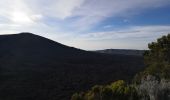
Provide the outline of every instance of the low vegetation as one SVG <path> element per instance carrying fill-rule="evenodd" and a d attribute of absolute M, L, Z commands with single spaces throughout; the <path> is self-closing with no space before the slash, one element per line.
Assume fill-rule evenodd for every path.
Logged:
<path fill-rule="evenodd" d="M 119 80 L 114 82 L 109 85 L 97 85 L 91 88 L 89 91 L 85 92 L 76 93 L 72 96 L 71 100 L 170 100 L 170 34 L 166 35 L 168 36 L 164 36 L 158 39 L 157 42 L 153 42 L 148 45 L 149 49 L 149 50 L 145 52 L 144 57 L 146 68 L 145 70 L 136 75 L 132 83 L 128 84 L 124 81 L 123 80 Z"/>
<path fill-rule="evenodd" d="M 134 86 L 128 85 L 122 80 L 118 80 L 118 81 L 112 83 L 112 84 L 104 86 L 100 86 L 96 85 L 97 86 L 92 87 L 92 89 L 84 93 L 83 92 L 81 93 L 76 93 L 72 96 L 71 100 L 113 100 L 114 97 L 114 100 L 130 100 L 134 99 L 134 100 L 138 99 L 137 91 L 136 90 Z"/>

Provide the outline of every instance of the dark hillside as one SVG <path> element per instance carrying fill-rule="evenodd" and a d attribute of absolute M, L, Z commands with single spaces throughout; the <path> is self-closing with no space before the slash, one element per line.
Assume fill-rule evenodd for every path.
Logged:
<path fill-rule="evenodd" d="M 143 56 L 123 55 L 119 54 L 111 55 L 96 53 L 82 50 L 71 47 L 69 47 L 43 37 L 29 33 L 19 33 L 21 34 L 7 35 L 1 35 L 0 38 L 0 82 L 1 80 L 0 87 L 0 99 L 5 100 L 68 100 L 71 96 L 71 95 L 77 91 L 81 91 L 86 90 L 92 86 L 96 84 L 104 84 L 120 79 L 129 80 L 138 72 L 143 68 Z"/>
<path fill-rule="evenodd" d="M 143 55 L 146 50 L 140 50 L 126 49 L 107 49 L 103 50 L 97 50 L 96 52 L 110 54 L 116 54 L 129 55 L 139 56 L 143 56 Z"/>

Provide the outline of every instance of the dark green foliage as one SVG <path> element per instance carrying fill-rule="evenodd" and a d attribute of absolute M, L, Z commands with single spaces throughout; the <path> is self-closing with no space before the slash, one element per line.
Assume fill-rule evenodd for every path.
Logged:
<path fill-rule="evenodd" d="M 146 51 L 144 55 L 145 65 L 146 63 L 147 69 L 145 71 L 145 73 L 150 74 L 156 76 L 158 76 L 162 78 L 170 78 L 170 34 L 166 35 L 168 36 L 164 36 L 158 39 L 157 38 L 157 42 L 153 42 L 148 45 L 149 51 Z"/>
<path fill-rule="evenodd" d="M 101 90 L 101 94 L 102 100 L 112 100 L 113 96 L 113 94 L 112 89 L 108 86 L 107 86 Z"/>
<path fill-rule="evenodd" d="M 86 95 L 77 94 L 77 93 L 73 95 L 71 100 L 138 100 L 139 95 L 138 97 L 138 95 L 135 87 L 131 85 L 127 85 L 123 80 L 118 80 L 120 81 L 113 82 L 112 84 L 103 86 L 97 86 L 91 87 L 93 88 L 84 94 Z"/>
<path fill-rule="evenodd" d="M 74 93 L 71 99 L 72 100 L 84 100 L 83 95 L 83 93 L 77 94 L 79 93 L 75 93 L 75 95 Z"/>

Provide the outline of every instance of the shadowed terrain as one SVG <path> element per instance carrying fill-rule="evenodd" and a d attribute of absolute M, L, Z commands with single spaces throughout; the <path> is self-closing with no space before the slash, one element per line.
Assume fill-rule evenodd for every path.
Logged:
<path fill-rule="evenodd" d="M 117 54 L 130 55 L 143 56 L 143 55 L 146 50 L 140 50 L 126 49 L 106 49 L 104 50 L 97 50 L 96 52 L 110 54 Z"/>
<path fill-rule="evenodd" d="M 0 38 L 0 95 L 0 99 L 5 100 L 69 100 L 72 94 L 76 92 L 86 90 L 92 86 L 96 84 L 106 84 L 112 82 L 116 80 L 121 79 L 129 81 L 135 74 L 143 69 L 143 57 L 141 56 L 130 55 L 114 54 L 112 55 L 94 52 L 86 51 L 66 46 L 56 42 L 40 36 L 29 33 L 19 33 L 21 34 L 5 35 L 1 35 Z"/>

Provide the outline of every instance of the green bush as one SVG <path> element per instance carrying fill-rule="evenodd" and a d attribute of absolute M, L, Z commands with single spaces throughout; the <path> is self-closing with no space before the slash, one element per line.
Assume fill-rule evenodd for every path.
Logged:
<path fill-rule="evenodd" d="M 149 50 L 145 52 L 144 56 L 144 60 L 147 68 L 145 71 L 145 73 L 156 76 L 159 76 L 161 78 L 168 78 L 169 80 L 170 76 L 170 34 L 166 35 L 168 36 L 164 36 L 156 40 L 158 41 L 154 42 L 153 42 L 149 44 L 148 45 Z"/>
<path fill-rule="evenodd" d="M 136 88 L 133 88 L 135 87 L 131 85 L 131 86 L 126 84 L 123 80 L 118 80 L 118 81 L 111 83 L 113 84 L 102 86 L 97 85 L 93 87 L 92 88 L 92 89 L 88 91 L 83 95 L 81 94 L 77 94 L 77 93 L 73 95 L 71 100 L 137 100 L 138 96 L 137 93 Z"/>

